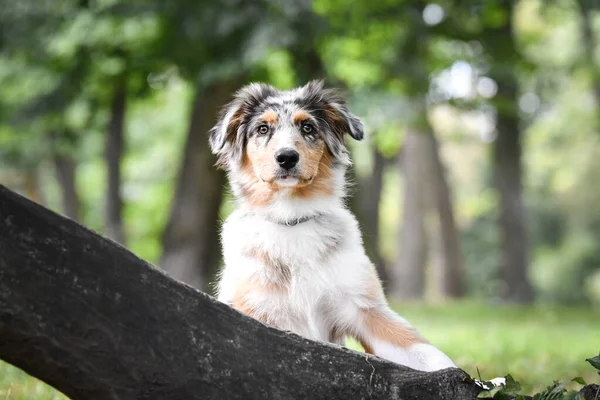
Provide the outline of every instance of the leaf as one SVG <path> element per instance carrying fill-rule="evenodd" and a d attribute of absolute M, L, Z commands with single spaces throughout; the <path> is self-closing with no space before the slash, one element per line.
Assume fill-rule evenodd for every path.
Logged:
<path fill-rule="evenodd" d="M 600 371 L 600 352 L 599 355 L 592 358 L 589 358 L 585 360 L 588 362 L 595 368 L 599 371 Z"/>
<path fill-rule="evenodd" d="M 504 393 L 513 394 L 517 394 L 521 387 L 520 383 L 515 380 L 514 379 L 510 374 L 507 374 L 506 379 L 505 390 L 503 391 Z"/>
<path fill-rule="evenodd" d="M 573 382 L 574 382 L 578 383 L 582 385 L 586 385 L 587 384 L 585 380 L 581 377 L 576 377 L 571 380 Z"/>
<path fill-rule="evenodd" d="M 495 386 L 490 389 L 490 390 L 479 393 L 478 398 L 488 398 L 492 399 L 495 398 L 496 394 L 500 393 L 504 388 L 504 386 Z M 488 383 L 491 387 L 493 385 L 489 382 L 485 382 L 487 386 Z"/>
<path fill-rule="evenodd" d="M 555 381 L 552 386 L 548 386 L 546 390 L 533 396 L 533 400 L 557 400 L 562 399 L 563 395 L 566 391 L 563 384 L 559 381 Z"/>

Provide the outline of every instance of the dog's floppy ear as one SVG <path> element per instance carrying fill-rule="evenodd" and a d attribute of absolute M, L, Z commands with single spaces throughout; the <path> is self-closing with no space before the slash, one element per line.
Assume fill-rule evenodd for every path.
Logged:
<path fill-rule="evenodd" d="M 320 113 L 323 121 L 326 125 L 327 134 L 324 135 L 324 139 L 331 154 L 340 162 L 346 165 L 350 164 L 350 160 L 344 142 L 344 137 L 347 133 L 353 138 L 357 140 L 363 139 L 364 135 L 364 126 L 360 119 L 350 112 L 347 107 L 345 100 L 336 90 L 324 88 L 323 81 L 311 81 L 302 88 L 303 92 L 303 101 L 304 105 L 318 113 Z"/>
<path fill-rule="evenodd" d="M 325 112 L 325 116 L 332 129 L 341 135 L 348 134 L 356 140 L 362 140 L 364 136 L 364 126 L 360 119 L 349 111 L 345 101 L 338 91 L 324 88 L 324 84 L 322 80 L 316 80 L 308 82 L 303 88 L 305 95 L 308 101 L 317 104 L 321 104 Z"/>
<path fill-rule="evenodd" d="M 356 116 L 347 110 L 345 103 L 339 103 L 335 102 L 330 104 L 328 111 L 330 115 L 330 119 L 335 123 L 340 125 L 337 129 L 345 131 L 353 138 L 357 140 L 362 140 L 364 137 L 364 127 L 362 121 Z"/>
<path fill-rule="evenodd" d="M 240 89 L 234 96 L 234 99 L 222 109 L 217 124 L 209 131 L 209 142 L 213 154 L 217 155 L 217 165 L 226 169 L 230 160 L 239 160 L 241 156 L 245 143 L 246 125 L 252 113 L 253 109 L 268 97 L 277 93 L 276 89 L 268 85 L 259 83 L 252 83 Z"/>

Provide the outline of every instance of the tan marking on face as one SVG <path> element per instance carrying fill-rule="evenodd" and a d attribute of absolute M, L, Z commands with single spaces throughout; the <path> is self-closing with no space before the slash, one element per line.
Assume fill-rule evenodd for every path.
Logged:
<path fill-rule="evenodd" d="M 301 110 L 296 112 L 295 112 L 293 116 L 293 120 L 294 124 L 299 124 L 302 122 L 310 119 L 310 115 L 306 112 Z"/>
<path fill-rule="evenodd" d="M 265 122 L 273 126 L 277 125 L 277 114 L 276 112 L 272 110 L 268 110 L 262 114 L 260 118 Z"/>
<path fill-rule="evenodd" d="M 274 179 L 274 174 L 277 167 L 275 160 L 275 154 L 277 150 L 277 140 L 269 140 L 266 146 L 263 144 L 265 139 L 256 135 L 249 139 L 246 147 L 245 154 L 248 162 L 254 172 L 254 175 L 260 180 L 269 183 Z"/>
<path fill-rule="evenodd" d="M 274 183 L 276 172 L 279 168 L 275 161 L 275 154 L 278 149 L 277 140 L 271 139 L 264 146 L 264 139 L 256 135 L 248 140 L 242 159 L 242 174 L 244 178 L 244 194 L 251 205 L 262 206 L 267 205 L 281 188 Z M 331 195 L 333 191 L 331 179 L 332 175 L 332 157 L 326 150 L 325 142 L 318 137 L 314 143 L 310 143 L 303 139 L 298 132 L 298 136 L 295 140 L 295 148 L 301 157 L 297 167 L 298 183 L 292 190 L 291 195 L 295 197 L 306 198 Z M 277 114 L 270 109 L 261 116 L 264 120 L 277 120 Z M 309 118 L 308 114 L 303 111 L 297 111 L 293 118 Z"/>
<path fill-rule="evenodd" d="M 304 146 L 300 147 L 299 150 L 301 160 L 310 170 L 308 175 L 313 177 L 312 182 L 297 186 L 291 195 L 305 199 L 323 196 L 333 195 L 332 178 L 332 156 L 326 151 L 324 142 L 321 142 L 318 149 L 308 149 Z"/>
<path fill-rule="evenodd" d="M 391 318 L 386 315 L 382 311 L 375 309 L 364 310 L 363 315 L 364 322 L 369 334 L 381 341 L 389 343 L 402 348 L 406 348 L 414 344 L 427 342 L 414 328 L 406 326 L 402 323 Z M 368 338 L 362 338 L 368 340 Z"/>
<path fill-rule="evenodd" d="M 241 173 L 243 177 L 243 188 L 242 188 L 244 196 L 249 203 L 254 206 L 264 206 L 270 203 L 278 189 L 276 185 L 270 184 L 260 179 L 257 175 L 251 159 L 251 155 L 258 156 L 258 153 L 254 147 L 249 143 L 242 157 Z"/>
<path fill-rule="evenodd" d="M 324 108 L 326 115 L 327 118 L 336 123 L 342 123 L 344 122 L 344 118 L 340 115 L 339 111 L 334 107 L 330 105 L 326 105 Z"/>

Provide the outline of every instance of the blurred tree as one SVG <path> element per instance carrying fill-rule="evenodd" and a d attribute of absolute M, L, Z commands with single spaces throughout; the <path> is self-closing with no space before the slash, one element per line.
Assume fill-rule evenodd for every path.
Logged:
<path fill-rule="evenodd" d="M 386 264 L 381 254 L 380 247 L 380 205 L 383 188 L 383 179 L 385 167 L 389 163 L 379 148 L 376 144 L 366 144 L 371 146 L 372 168 L 369 174 L 365 176 L 360 176 L 355 173 L 354 166 L 351 167 L 350 174 L 350 180 L 356 184 L 353 190 L 353 195 L 350 205 L 359 222 L 363 236 L 364 245 L 367 254 L 375 266 L 379 277 L 386 292 L 389 288 L 390 279 Z"/>
<path fill-rule="evenodd" d="M 76 140 L 75 134 L 67 129 L 62 135 L 54 131 L 50 133 L 50 139 L 53 150 L 53 157 L 54 165 L 57 181 L 61 190 L 63 211 L 65 215 L 72 219 L 77 221 L 81 219 L 80 210 L 80 200 L 76 184 L 76 161 L 73 155 L 72 143 Z M 71 143 L 64 144 L 66 137 Z"/>
<path fill-rule="evenodd" d="M 431 167 L 431 197 L 437 214 L 436 225 L 433 232 L 438 234 L 440 250 L 435 253 L 443 255 L 443 259 L 437 263 L 437 271 L 434 275 L 435 292 L 447 298 L 456 298 L 464 296 L 466 291 L 463 263 L 462 249 L 454 215 L 454 209 L 450 187 L 446 178 L 447 174 L 441 161 L 439 145 L 436 135 L 431 134 L 427 144 L 429 148 L 430 159 L 432 163 Z"/>
<path fill-rule="evenodd" d="M 527 271 L 528 259 L 528 241 L 522 182 L 522 141 L 518 107 L 519 101 L 518 81 L 514 66 L 520 61 L 515 43 L 512 19 L 514 8 L 511 2 L 499 2 L 488 5 L 484 12 L 496 16 L 486 19 L 491 22 L 485 26 L 481 36 L 482 43 L 489 58 L 490 69 L 489 76 L 496 81 L 498 88 L 494 101 L 496 108 L 496 128 L 497 136 L 493 144 L 494 183 L 499 193 L 499 215 L 500 239 L 502 251 L 500 269 L 500 276 L 504 284 L 500 294 L 504 300 L 518 302 L 529 302 L 533 300 L 533 291 Z"/>
<path fill-rule="evenodd" d="M 501 257 L 499 273 L 502 283 L 499 294 L 504 300 L 518 302 L 530 302 L 533 298 L 533 291 L 527 271 L 528 261 L 528 242 L 522 182 L 522 142 L 519 112 L 519 87 L 517 73 L 517 68 L 526 64 L 518 52 L 514 37 L 513 21 L 515 6 L 513 2 L 498 0 L 491 1 L 484 4 L 467 0 L 457 0 L 455 6 L 450 9 L 450 15 L 433 30 L 437 33 L 464 42 L 477 41 L 483 48 L 484 53 L 477 65 L 482 70 L 487 70 L 487 75 L 494 80 L 497 86 L 497 92 L 491 102 L 495 106 L 496 120 L 496 137 L 492 145 L 492 161 L 494 173 L 493 183 L 499 195 L 499 213 L 498 226 L 500 234 Z"/>
<path fill-rule="evenodd" d="M 215 162 L 208 145 L 207 132 L 214 124 L 220 107 L 227 102 L 237 85 L 235 81 L 214 83 L 206 87 L 198 85 L 192 105 L 189 126 L 182 159 L 178 174 L 176 187 L 169 218 L 162 237 L 163 251 L 159 264 L 164 269 L 173 277 L 203 290 L 209 290 L 208 285 L 217 269 L 220 252 L 218 244 L 218 217 L 225 180 L 224 173 L 214 166 Z"/>
<path fill-rule="evenodd" d="M 424 133 L 416 132 L 409 128 L 406 133 L 402 149 L 401 166 L 404 181 L 402 211 L 402 223 L 399 239 L 399 256 L 390 274 L 393 278 L 391 295 L 397 300 L 406 299 L 422 299 L 425 294 L 425 267 L 427 260 L 427 253 L 428 249 L 425 225 L 425 216 L 429 201 L 425 195 L 425 190 L 427 171 L 427 142 L 428 138 Z"/>
<path fill-rule="evenodd" d="M 122 213 L 123 201 L 121 195 L 121 159 L 123 155 L 125 108 L 128 93 L 139 95 L 147 91 L 147 85 L 139 85 L 140 74 L 144 78 L 147 60 L 144 48 L 148 36 L 142 25 L 147 22 L 147 16 L 139 16 L 139 22 L 128 19 L 120 2 L 106 3 L 91 3 L 87 0 L 65 1 L 57 3 L 21 1 L 18 7 L 8 4 L 3 15 L 2 43 L 5 52 L 13 63 L 25 65 L 25 70 L 13 72 L 18 77 L 30 74 L 30 69 L 38 68 L 54 79 L 47 79 L 51 84 L 36 88 L 18 103 L 15 123 L 28 123 L 27 129 L 37 129 L 31 120 L 40 120 L 46 125 L 44 134 L 50 137 L 53 150 L 45 153 L 38 161 L 50 156 L 54 159 L 57 178 L 62 189 L 65 211 L 72 215 L 76 215 L 77 196 L 74 183 L 75 167 L 73 156 L 77 143 L 75 131 L 84 127 L 70 119 L 70 111 L 84 103 L 95 102 L 98 106 L 95 111 L 110 110 L 106 128 L 105 161 L 108 170 L 105 231 L 108 236 L 122 243 L 126 240 L 123 232 Z M 139 59 L 135 66 L 127 65 L 132 53 L 136 53 Z M 69 142 L 67 151 L 60 148 L 65 140 Z M 96 118 L 98 124 L 102 118 Z"/>
<path fill-rule="evenodd" d="M 71 155 L 61 151 L 56 151 L 57 145 L 62 139 L 65 123 L 61 114 L 76 97 L 87 67 L 85 54 L 79 52 L 68 60 L 53 53 L 47 47 L 49 42 L 63 26 L 63 19 L 78 5 L 65 1 L 57 3 L 23 1 L 17 6 L 8 2 L 2 5 L 3 11 L 0 15 L 0 39 L 2 63 L 7 78 L 11 83 L 2 95 L 5 105 L 10 111 L 3 119 L 14 132 L 15 136 L 32 135 L 36 141 L 28 143 L 15 140 L 16 146 L 12 147 L 11 156 L 13 165 L 28 165 L 24 172 L 28 195 L 33 196 L 40 201 L 43 196 L 38 171 L 39 165 L 50 156 L 54 156 L 57 178 L 63 189 L 63 201 L 64 211 L 73 218 L 77 218 L 77 195 L 74 184 L 74 165 L 71 161 Z M 38 78 L 35 83 L 30 80 L 32 75 Z M 83 7 L 88 3 L 80 0 L 79 5 Z"/>
<path fill-rule="evenodd" d="M 581 34 L 583 41 L 583 52 L 586 64 L 591 76 L 592 92 L 596 105 L 596 117 L 594 126 L 597 132 L 600 131 L 600 69 L 597 67 L 596 56 L 598 48 L 597 44 L 599 35 L 594 32 L 594 19 L 600 6 L 597 0 L 576 0 L 578 6 L 580 11 L 581 21 Z"/>
<path fill-rule="evenodd" d="M 105 228 L 105 235 L 119 243 L 125 244 L 125 235 L 123 225 L 122 211 L 123 207 L 122 190 L 122 178 L 121 167 L 124 150 L 124 132 L 127 96 L 127 76 L 125 71 L 113 78 L 113 92 L 110 107 L 110 114 L 107 129 L 105 149 L 105 157 L 107 169 L 106 223 Z"/>
<path fill-rule="evenodd" d="M 436 68 L 436 61 L 432 56 L 430 49 L 430 31 L 422 16 L 423 4 L 413 4 L 405 9 L 405 14 L 409 17 L 397 67 L 397 74 L 404 79 L 406 92 L 412 106 L 412 118 L 408 118 L 402 168 L 405 181 L 402 224 L 399 244 L 400 254 L 394 269 L 395 279 L 395 288 L 392 293 L 395 298 L 422 298 L 425 293 L 425 268 L 428 258 L 428 254 L 432 255 L 429 260 L 439 265 L 432 265 L 434 278 L 434 291 L 441 297 L 459 297 L 465 294 L 461 249 L 452 206 L 450 190 L 440 156 L 438 142 L 428 119 L 428 95 L 430 84 L 429 74 Z M 426 226 L 427 214 L 435 211 L 436 217 L 432 226 Z M 432 246 L 430 242 L 438 238 L 440 246 Z M 438 255 L 434 258 L 432 250 L 438 250 Z"/>

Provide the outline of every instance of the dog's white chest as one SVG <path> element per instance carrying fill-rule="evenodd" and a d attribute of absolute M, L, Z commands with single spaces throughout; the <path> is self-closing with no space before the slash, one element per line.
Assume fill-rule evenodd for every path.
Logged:
<path fill-rule="evenodd" d="M 234 302 L 235 291 L 240 292 L 240 285 L 253 281 L 254 287 L 249 288 L 245 300 L 254 311 L 268 316 L 275 325 L 301 334 L 310 338 L 327 341 L 332 319 L 328 314 L 328 304 L 341 300 L 350 287 L 360 286 L 360 278 L 355 271 L 364 256 L 359 242 L 355 243 L 358 233 L 351 232 L 353 224 L 344 223 L 343 218 L 335 216 L 328 219 L 307 221 L 294 226 L 287 226 L 245 216 L 233 215 L 224 227 L 223 234 L 225 265 L 219 285 L 219 299 L 226 302 Z"/>

